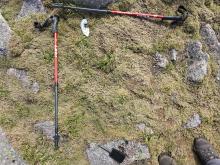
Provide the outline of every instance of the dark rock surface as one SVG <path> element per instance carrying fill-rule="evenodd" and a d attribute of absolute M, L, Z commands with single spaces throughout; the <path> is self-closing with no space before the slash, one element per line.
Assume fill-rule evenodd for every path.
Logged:
<path fill-rule="evenodd" d="M 0 164 L 3 165 L 24 165 L 26 164 L 20 157 L 12 147 L 9 143 L 8 140 L 5 135 L 1 128 L 0 129 Z"/>
<path fill-rule="evenodd" d="M 24 17 L 34 13 L 42 12 L 46 12 L 45 11 L 43 4 L 41 0 L 24 0 L 23 3 L 23 5 L 20 12 L 18 16 L 18 18 Z"/>
<path fill-rule="evenodd" d="M 139 143 L 133 142 L 135 141 L 129 141 L 120 140 L 116 141 L 112 141 L 107 143 L 108 144 L 101 145 L 101 146 L 110 151 L 114 148 L 119 150 L 122 151 L 122 148 L 127 155 L 128 155 L 125 159 L 121 165 L 129 165 L 132 163 L 145 161 L 151 157 L 148 147 Z M 98 146 L 100 144 L 93 143 L 92 142 L 87 150 L 86 150 L 89 161 L 91 165 L 118 165 L 118 163 L 110 157 L 109 158 L 109 153 L 102 149 Z"/>
<path fill-rule="evenodd" d="M 202 44 L 198 41 L 194 41 L 196 42 L 191 42 L 188 46 L 188 51 L 189 57 L 187 74 L 187 79 L 192 82 L 199 83 L 203 81 L 208 72 L 208 58 L 209 58 L 208 54 L 203 52 L 202 49 Z"/>

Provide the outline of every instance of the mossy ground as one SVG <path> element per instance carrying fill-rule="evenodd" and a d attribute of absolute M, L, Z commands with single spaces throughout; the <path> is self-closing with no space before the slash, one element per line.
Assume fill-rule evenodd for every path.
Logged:
<path fill-rule="evenodd" d="M 205 135 L 220 153 L 220 111 L 220 88 L 215 79 L 216 68 L 215 59 L 210 59 L 209 75 L 203 83 L 198 85 L 191 85 L 185 80 L 186 69 L 185 46 L 188 41 L 199 37 L 199 20 L 198 11 L 200 7 L 219 14 L 219 7 L 213 3 L 208 7 L 200 4 L 206 2 L 195 1 L 190 7 L 194 10 L 193 16 L 196 20 L 188 23 L 184 26 L 171 29 L 168 24 L 150 22 L 133 18 L 113 16 L 102 16 L 86 15 L 92 33 L 88 39 L 82 35 L 79 25 L 83 15 L 77 14 L 69 15 L 67 20 L 61 19 L 59 26 L 59 75 L 60 81 L 59 118 L 61 134 L 68 137 L 68 141 L 61 144 L 60 150 L 54 151 L 53 144 L 34 131 L 33 126 L 37 121 L 53 120 L 53 39 L 50 29 L 40 33 L 33 29 L 32 25 L 35 20 L 43 21 L 46 15 L 35 15 L 19 20 L 15 19 L 21 5 L 19 0 L 10 1 L 1 8 L 3 15 L 9 23 L 14 33 L 13 41 L 19 43 L 21 49 L 15 50 L 12 45 L 13 53 L 17 56 L 16 52 L 22 52 L 20 57 L 5 59 L 1 59 L 0 70 L 0 126 L 4 128 L 13 145 L 29 164 L 73 164 L 88 165 L 88 160 L 85 152 L 87 145 L 91 142 L 103 142 L 114 139 L 124 139 L 140 141 L 148 145 L 152 156 L 150 164 L 157 165 L 157 156 L 163 151 L 170 150 L 180 164 L 190 163 L 192 165 L 196 164 L 191 147 L 194 137 Z M 169 4 L 164 3 L 159 0 L 135 1 L 130 0 L 114 4 L 111 8 L 125 10 L 175 14 L 175 10 L 180 2 Z M 21 84 L 16 80 L 7 76 L 5 71 L 10 67 L 27 69 L 29 76 L 40 83 L 40 93 L 36 95 L 22 88 Z M 172 47 L 179 50 L 179 59 L 176 65 L 170 64 L 167 70 L 158 72 L 154 67 L 154 55 L 156 51 L 167 53 Z M 188 130 L 182 128 L 182 124 L 195 113 L 200 113 L 203 122 L 199 128 Z M 136 124 L 144 123 L 153 129 L 154 135 L 147 135 L 136 130 Z M 220 29 L 216 22 L 212 24 L 217 29 Z M 172 101 L 175 96 L 176 102 Z"/>

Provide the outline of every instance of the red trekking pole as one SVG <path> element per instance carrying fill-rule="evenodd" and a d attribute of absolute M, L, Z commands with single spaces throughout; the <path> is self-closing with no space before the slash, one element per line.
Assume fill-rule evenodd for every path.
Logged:
<path fill-rule="evenodd" d="M 55 149 L 58 149 L 59 145 L 59 140 L 60 138 L 58 130 L 58 27 L 59 17 L 57 16 L 53 16 L 51 17 L 52 23 L 52 31 L 54 35 L 54 116 L 55 114 L 54 119 L 55 130 L 54 141 Z"/>

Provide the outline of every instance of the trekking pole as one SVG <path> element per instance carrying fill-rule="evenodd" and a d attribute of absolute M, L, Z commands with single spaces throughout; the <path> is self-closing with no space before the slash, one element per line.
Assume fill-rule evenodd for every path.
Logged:
<path fill-rule="evenodd" d="M 184 6 L 180 6 L 177 11 L 177 12 L 181 14 L 180 16 L 167 16 L 155 14 L 145 13 L 132 12 L 128 12 L 113 10 L 102 10 L 100 9 L 84 8 L 72 6 L 66 6 L 62 3 L 52 3 L 51 6 L 53 8 L 57 8 L 73 10 L 73 11 L 78 12 L 94 13 L 103 14 L 121 15 L 126 15 L 126 16 L 142 18 L 151 18 L 161 20 L 169 20 L 177 22 L 184 22 L 188 16 L 188 13 Z"/>
<path fill-rule="evenodd" d="M 55 130 L 54 141 L 55 149 L 58 149 L 59 147 L 59 140 L 60 138 L 58 128 L 58 27 L 59 17 L 55 15 L 56 16 L 51 16 L 52 24 L 52 31 L 54 35 L 54 120 Z"/>

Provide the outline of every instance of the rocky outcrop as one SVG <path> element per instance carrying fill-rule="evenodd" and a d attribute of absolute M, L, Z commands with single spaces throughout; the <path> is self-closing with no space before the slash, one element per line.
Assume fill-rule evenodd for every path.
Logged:
<path fill-rule="evenodd" d="M 0 129 L 0 164 L 3 165 L 24 165 L 26 164 L 20 157 L 12 147 L 9 143 L 8 140 L 5 135 L 1 128 Z"/>
<path fill-rule="evenodd" d="M 107 152 L 98 146 L 100 146 L 111 152 L 112 149 L 114 148 L 120 151 L 125 153 L 127 155 L 125 159 L 121 164 L 122 165 L 127 165 L 133 163 L 137 161 L 144 161 L 144 162 L 151 157 L 148 147 L 139 143 L 133 142 L 135 141 L 129 141 L 120 140 L 116 141 L 112 141 L 106 144 L 102 145 L 97 144 L 95 143 L 91 143 L 88 149 L 86 150 L 89 161 L 91 165 L 117 165 L 119 164 L 110 157 L 108 152 Z"/>
<path fill-rule="evenodd" d="M 209 48 L 211 52 L 212 52 L 216 55 L 219 60 L 220 58 L 220 44 L 218 40 L 217 36 L 215 32 L 211 26 L 210 24 L 206 24 L 207 25 L 203 25 L 201 28 L 200 33 L 205 43 Z"/>
<path fill-rule="evenodd" d="M 11 36 L 11 30 L 7 22 L 1 14 L 0 12 L 0 57 L 2 56 L 6 56 L 8 50 L 7 46 L 8 48 L 8 44 Z"/>
<path fill-rule="evenodd" d="M 87 7 L 96 8 L 100 8 L 105 7 L 109 4 L 116 1 L 117 0 L 73 0 L 73 2 L 79 5 Z"/>
<path fill-rule="evenodd" d="M 190 117 L 184 126 L 184 128 L 197 128 L 201 123 L 201 119 L 199 115 L 200 114 L 194 114 L 191 118 Z"/>
<path fill-rule="evenodd" d="M 187 80 L 191 81 L 192 82 L 199 83 L 203 81 L 208 72 L 208 58 L 209 58 L 208 54 L 203 52 L 202 49 L 202 44 L 198 41 L 194 41 L 196 42 L 191 42 L 188 46 L 188 52 L 189 58 L 188 65 L 187 76 Z"/>
<path fill-rule="evenodd" d="M 41 0 L 24 0 L 23 3 L 23 5 L 20 12 L 18 16 L 18 18 L 24 17 L 29 15 L 32 14 L 40 12 L 45 12 L 45 10 L 43 4 Z"/>
<path fill-rule="evenodd" d="M 29 79 L 27 72 L 27 71 L 21 69 L 11 68 L 7 70 L 7 74 L 10 76 L 12 76 L 18 79 L 18 81 L 19 79 L 21 83 L 24 88 L 29 89 L 34 93 L 38 93 L 40 89 L 39 84 L 37 82 L 33 82 L 30 80 Z"/>

